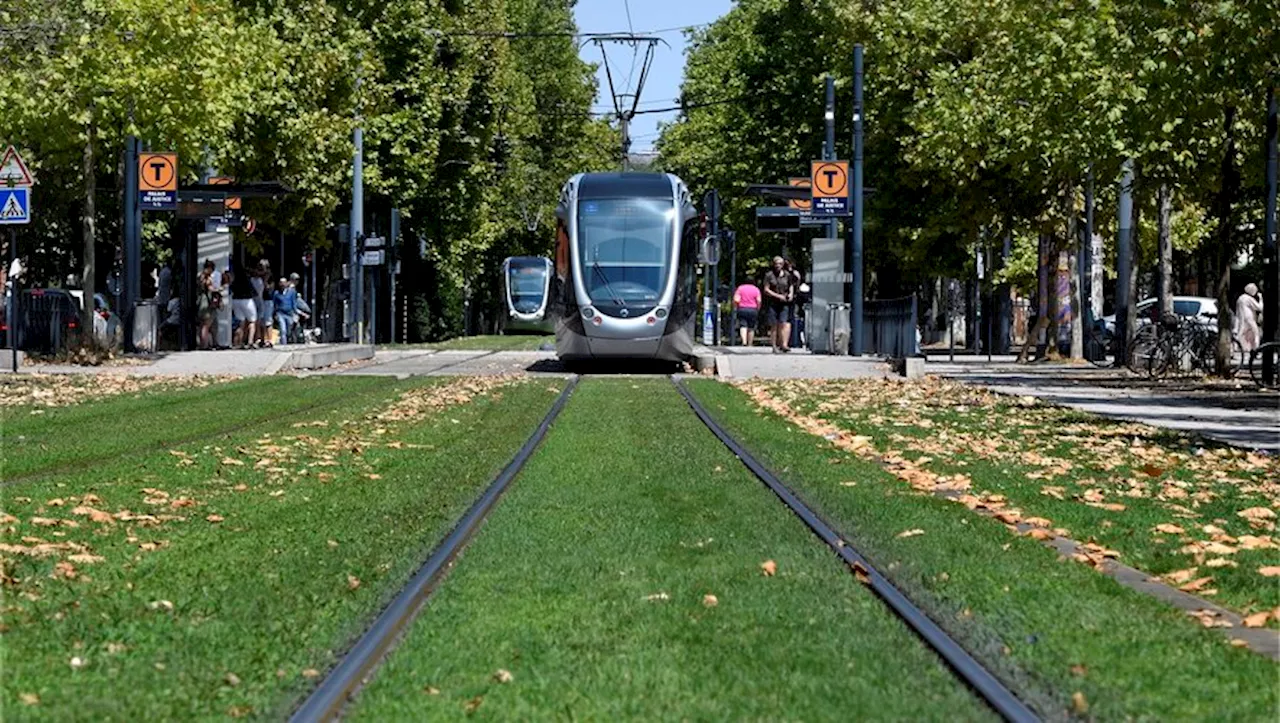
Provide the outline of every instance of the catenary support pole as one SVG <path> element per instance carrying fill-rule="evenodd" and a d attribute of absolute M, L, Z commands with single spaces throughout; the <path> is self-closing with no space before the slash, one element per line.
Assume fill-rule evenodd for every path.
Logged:
<path fill-rule="evenodd" d="M 123 204 L 123 247 L 123 263 L 118 314 L 119 319 L 124 325 L 124 341 L 126 350 L 134 351 L 133 326 L 133 312 L 140 295 L 141 253 L 141 211 L 139 201 L 139 160 L 140 140 L 135 136 L 131 135 L 126 138 L 124 163 L 125 181 Z M 94 299 L 85 298 L 86 307 L 91 309 Z M 93 331 L 91 327 L 86 333 L 92 335 Z"/>
<path fill-rule="evenodd" d="M 1093 167 L 1091 163 L 1086 176 L 1084 195 L 1084 222 L 1083 241 L 1081 245 L 1080 288 L 1081 310 L 1086 339 L 1090 338 L 1089 332 L 1094 325 L 1093 303 L 1093 244 L 1095 204 Z M 1093 360 L 1106 351 L 1087 346 L 1084 351 L 1086 358 Z"/>
<path fill-rule="evenodd" d="M 399 261 L 400 228 L 401 220 L 400 208 L 393 208 L 391 212 L 391 222 L 389 248 L 385 262 L 388 266 L 390 281 L 390 298 L 389 339 L 390 343 L 396 343 L 396 307 L 397 301 L 396 284 Z"/>
<path fill-rule="evenodd" d="M 1128 328 L 1130 285 L 1132 257 L 1133 215 L 1132 188 L 1134 176 L 1132 159 L 1126 159 L 1123 164 L 1119 190 L 1118 213 L 1117 256 L 1117 286 L 1115 306 L 1115 332 L 1116 366 L 1122 367 L 1128 358 L 1130 335 L 1133 331 Z"/>
<path fill-rule="evenodd" d="M 358 248 L 363 236 L 363 179 L 362 175 L 363 157 L 363 129 L 357 125 L 354 131 L 352 206 L 350 220 L 350 253 L 351 273 L 353 342 L 364 343 L 363 279 L 364 275 Z"/>
<path fill-rule="evenodd" d="M 852 316 L 851 331 L 852 355 L 863 354 L 863 230 L 864 213 L 863 184 L 864 140 L 863 117 L 863 46 L 857 43 L 854 48 L 854 74 L 853 143 L 854 149 L 851 196 L 853 214 L 850 247 L 846 260 L 850 277 L 849 287 L 846 292 L 846 301 L 850 303 Z"/>
<path fill-rule="evenodd" d="M 1278 125 L 1280 121 L 1277 105 L 1276 88 L 1274 84 L 1268 90 L 1268 110 L 1266 124 L 1266 198 L 1265 239 L 1266 259 L 1265 276 L 1262 285 L 1264 298 L 1263 337 L 1264 341 L 1280 341 L 1280 243 L 1277 238 L 1277 167 L 1280 163 L 1278 156 Z M 1280 372 L 1276 357 L 1272 355 L 1263 355 L 1263 378 L 1266 383 L 1274 384 Z"/>

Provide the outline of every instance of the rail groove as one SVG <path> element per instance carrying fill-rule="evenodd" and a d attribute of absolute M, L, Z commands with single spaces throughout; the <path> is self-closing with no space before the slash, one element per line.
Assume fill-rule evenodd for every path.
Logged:
<path fill-rule="evenodd" d="M 1032 710 L 883 575 L 836 530 L 714 420 L 688 389 L 682 380 L 672 377 L 673 383 L 697 416 L 723 444 L 795 514 L 852 569 L 878 597 L 946 662 L 952 670 L 1006 720 L 1018 723 L 1029 723 L 1041 720 Z"/>
<path fill-rule="evenodd" d="M 571 379 L 534 432 L 479 498 L 472 505 L 414 575 L 346 654 L 290 717 L 291 723 L 309 723 L 339 719 L 347 703 L 360 689 L 416 616 L 441 581 L 453 561 L 464 548 L 503 493 L 536 449 L 563 408 L 580 379 L 576 376 Z"/>

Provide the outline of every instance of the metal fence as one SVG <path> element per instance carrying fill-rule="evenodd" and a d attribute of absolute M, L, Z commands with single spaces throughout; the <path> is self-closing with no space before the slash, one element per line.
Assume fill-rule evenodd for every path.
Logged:
<path fill-rule="evenodd" d="M 918 301 L 915 295 L 896 299 L 868 300 L 864 302 L 863 325 L 863 353 L 898 358 L 918 355 L 919 351 L 917 332 Z"/>
<path fill-rule="evenodd" d="M 18 297 L 16 320 L 17 344 L 20 349 L 46 354 L 56 353 L 69 344 L 79 325 L 78 310 L 72 297 L 64 292 L 53 290 L 33 289 L 21 293 Z"/>

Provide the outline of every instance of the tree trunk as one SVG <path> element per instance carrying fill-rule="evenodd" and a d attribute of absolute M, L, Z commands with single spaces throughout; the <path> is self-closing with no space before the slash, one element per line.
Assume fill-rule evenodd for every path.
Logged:
<path fill-rule="evenodd" d="M 1157 291 L 1161 316 L 1173 315 L 1173 302 L 1171 225 L 1172 195 L 1168 184 L 1161 184 L 1158 190 L 1158 258 Z"/>
<path fill-rule="evenodd" d="M 1046 234 L 1042 233 L 1038 237 L 1037 282 L 1037 321 L 1034 335 L 1030 335 L 1037 347 L 1037 357 L 1042 358 L 1046 355 L 1048 346 L 1047 331 L 1051 326 L 1049 322 L 1050 306 L 1049 302 L 1050 290 L 1049 270 L 1050 262 L 1050 244 Z"/>
<path fill-rule="evenodd" d="M 1216 212 L 1219 222 L 1215 234 L 1215 258 L 1217 267 L 1216 294 L 1218 305 L 1218 342 L 1215 357 L 1216 374 L 1224 377 L 1228 376 L 1228 366 L 1231 354 L 1234 317 L 1229 295 L 1230 291 L 1230 276 L 1232 255 L 1233 205 L 1239 182 L 1238 173 L 1234 165 L 1235 147 L 1234 119 L 1237 109 L 1228 105 L 1224 110 L 1224 128 L 1225 142 L 1222 162 L 1220 191 L 1215 202 Z"/>
<path fill-rule="evenodd" d="M 1091 244 L 1091 266 L 1090 303 L 1094 319 L 1099 319 L 1104 315 L 1105 248 L 1102 236 L 1094 230 L 1093 237 L 1087 241 Z"/>
<path fill-rule="evenodd" d="M 96 346 L 96 337 L 93 324 L 96 273 L 95 254 L 96 232 L 96 174 L 95 147 L 96 131 L 91 111 L 90 119 L 87 125 L 82 165 L 84 201 L 82 220 L 83 243 L 82 276 L 83 305 L 81 324 L 82 345 L 92 348 Z"/>
<path fill-rule="evenodd" d="M 1141 257 L 1140 228 L 1141 207 L 1137 186 L 1137 174 L 1135 173 L 1135 187 L 1133 193 L 1133 201 L 1132 236 L 1130 246 L 1130 270 L 1128 287 L 1127 316 L 1128 341 L 1124 347 L 1131 351 L 1133 338 L 1138 328 L 1137 323 L 1137 304 L 1141 297 L 1138 286 Z"/>

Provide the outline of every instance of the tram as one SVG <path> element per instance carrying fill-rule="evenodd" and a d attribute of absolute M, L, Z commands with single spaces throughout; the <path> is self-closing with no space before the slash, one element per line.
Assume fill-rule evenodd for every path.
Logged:
<path fill-rule="evenodd" d="M 554 321 L 548 313 L 552 273 L 552 261 L 544 257 L 508 257 L 502 263 L 503 287 L 507 311 L 503 326 L 503 332 L 523 331 L 548 333 L 554 330 Z"/>
<path fill-rule="evenodd" d="M 653 173 L 591 173 L 574 175 L 563 187 L 557 210 L 557 244 L 552 296 L 556 326 L 557 357 L 567 361 L 608 358 L 644 359 L 676 362 L 686 360 L 692 353 L 697 306 L 696 271 L 701 223 L 686 185 L 674 175 Z"/>

